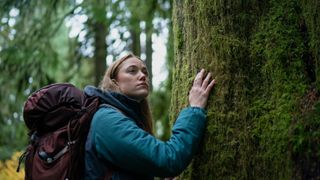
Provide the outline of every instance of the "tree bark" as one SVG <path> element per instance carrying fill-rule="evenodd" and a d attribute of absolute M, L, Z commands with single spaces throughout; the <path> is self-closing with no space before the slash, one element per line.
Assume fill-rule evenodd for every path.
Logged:
<path fill-rule="evenodd" d="M 108 34 L 108 25 L 110 25 L 110 21 L 106 18 L 106 6 L 107 6 L 106 2 L 102 0 L 97 0 L 99 1 L 86 2 L 89 3 L 88 8 L 92 15 L 91 19 L 89 19 L 89 25 L 93 32 L 94 38 L 94 53 L 95 71 L 94 69 L 95 77 L 95 85 L 98 86 L 104 74 L 105 70 L 107 66 L 106 63 L 107 49 L 106 38 Z"/>
<path fill-rule="evenodd" d="M 200 150 L 187 170 L 181 175 L 179 179 L 287 179 L 298 178 L 307 179 L 320 177 L 320 151 L 314 147 L 320 145 L 319 139 L 320 135 L 313 135 L 320 131 L 320 118 L 319 47 L 320 43 L 319 36 L 319 18 L 320 3 L 315 0 L 311 1 L 296 0 L 282 1 L 264 1 L 254 0 L 248 1 L 218 0 L 174 0 L 173 12 L 175 64 L 173 73 L 172 102 L 169 119 L 174 120 L 181 108 L 188 105 L 188 91 L 197 72 L 202 68 L 212 72 L 217 84 L 209 99 L 207 110 L 207 126 Z"/>
<path fill-rule="evenodd" d="M 153 90 L 153 82 L 152 84 L 153 78 L 153 73 L 152 68 L 153 56 L 152 58 L 153 53 L 153 49 L 152 47 L 153 43 L 152 39 L 152 35 L 154 32 L 153 22 L 157 8 L 158 3 L 157 0 L 150 0 L 148 1 L 149 5 L 148 10 L 147 12 L 145 22 L 146 20 L 146 30 L 145 28 L 146 36 L 146 64 L 149 74 L 150 83 L 151 91 Z"/>
<path fill-rule="evenodd" d="M 105 23 L 98 22 L 94 22 L 93 26 L 94 34 L 94 45 L 95 49 L 94 53 L 95 69 L 95 85 L 98 86 L 104 74 L 106 67 L 107 46 L 106 42 L 107 30 Z"/>
<path fill-rule="evenodd" d="M 146 20 L 146 60 L 146 64 L 149 74 L 150 87 L 150 91 L 154 90 L 153 89 L 153 85 L 152 80 L 153 80 L 152 63 L 152 56 L 153 52 L 152 45 L 152 40 L 153 26 L 152 21 L 154 16 L 150 14 L 149 15 L 153 17 Z M 150 11 L 150 13 L 154 13 L 154 11 Z"/>
<path fill-rule="evenodd" d="M 141 30 L 139 26 L 140 25 L 134 25 L 130 31 L 131 35 L 131 49 L 133 53 L 133 54 L 137 55 L 139 58 L 141 55 L 141 45 L 140 38 Z"/>

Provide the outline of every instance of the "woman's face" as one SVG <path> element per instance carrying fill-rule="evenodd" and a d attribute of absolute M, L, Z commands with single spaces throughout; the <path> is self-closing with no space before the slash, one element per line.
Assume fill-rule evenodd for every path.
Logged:
<path fill-rule="evenodd" d="M 119 68 L 118 73 L 115 80 L 117 85 L 119 86 L 121 92 L 127 96 L 133 99 L 140 101 L 146 97 L 148 96 L 149 90 L 149 85 L 148 72 L 146 67 L 144 63 L 140 60 L 135 57 L 130 57 L 120 64 Z"/>

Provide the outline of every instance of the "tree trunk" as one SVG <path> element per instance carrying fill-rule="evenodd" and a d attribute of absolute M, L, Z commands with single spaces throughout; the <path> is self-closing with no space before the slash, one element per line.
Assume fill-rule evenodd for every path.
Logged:
<path fill-rule="evenodd" d="M 95 1 L 88 1 L 88 9 L 92 14 L 93 15 L 91 19 L 89 19 L 89 25 L 92 29 L 94 36 L 94 51 L 95 71 L 94 69 L 95 77 L 95 85 L 98 86 L 104 74 L 106 67 L 107 46 L 106 41 L 106 37 L 108 34 L 108 29 L 111 22 L 106 18 L 106 10 L 107 2 L 103 0 L 99 0 Z"/>
<path fill-rule="evenodd" d="M 98 86 L 104 74 L 106 67 L 107 46 L 106 44 L 107 28 L 105 25 L 105 23 L 96 22 L 95 21 L 93 25 L 94 33 L 94 38 L 95 42 L 94 43 L 95 49 L 94 53 L 95 69 L 95 85 Z"/>
<path fill-rule="evenodd" d="M 132 39 L 131 45 L 131 49 L 134 55 L 138 56 L 139 58 L 141 55 L 141 45 L 140 38 L 141 30 L 138 24 L 137 25 L 133 25 L 132 29 L 130 30 L 131 36 L 131 41 Z"/>
<path fill-rule="evenodd" d="M 181 108 L 187 106 L 188 93 L 195 75 L 202 67 L 211 72 L 218 83 L 210 97 L 207 109 L 207 126 L 201 148 L 189 167 L 179 178 L 183 179 L 285 179 L 300 178 L 305 179 L 320 178 L 320 152 L 319 148 L 320 114 L 319 71 L 320 21 L 319 17 L 320 3 L 316 1 L 297 0 L 279 1 L 272 0 L 266 1 L 254 0 L 248 1 L 218 0 L 175 0 L 173 9 L 175 64 L 173 73 L 172 102 L 170 119 L 174 120 Z"/>
<path fill-rule="evenodd" d="M 150 91 L 154 90 L 153 89 L 152 78 L 153 80 L 152 67 L 152 56 L 153 52 L 152 45 L 152 38 L 153 28 L 152 19 L 153 21 L 153 14 L 149 14 L 152 18 L 148 18 L 146 21 L 146 65 L 149 73 L 150 87 Z M 154 11 L 151 11 L 151 13 L 154 13 Z"/>

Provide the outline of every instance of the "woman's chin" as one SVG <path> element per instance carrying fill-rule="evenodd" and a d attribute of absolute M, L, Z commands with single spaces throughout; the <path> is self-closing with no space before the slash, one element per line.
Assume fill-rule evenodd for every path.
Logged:
<path fill-rule="evenodd" d="M 140 102 L 141 101 L 147 97 L 149 93 L 149 91 L 147 90 L 143 91 L 140 91 L 140 92 L 133 95 L 129 95 L 129 97 Z"/>
<path fill-rule="evenodd" d="M 140 99 L 142 100 L 146 98 L 148 96 L 149 92 L 148 91 L 144 93 L 139 96 Z"/>

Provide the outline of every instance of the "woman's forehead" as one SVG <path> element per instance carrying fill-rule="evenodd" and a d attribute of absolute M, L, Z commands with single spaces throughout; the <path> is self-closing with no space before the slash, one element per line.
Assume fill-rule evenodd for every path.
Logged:
<path fill-rule="evenodd" d="M 121 64 L 121 67 L 128 67 L 134 65 L 140 67 L 145 67 L 145 65 L 143 61 L 135 57 L 131 57 L 127 59 Z"/>

